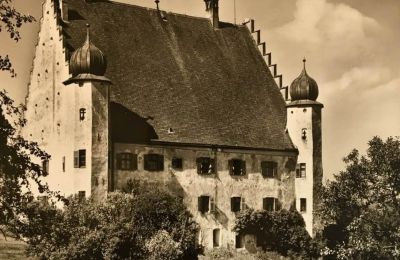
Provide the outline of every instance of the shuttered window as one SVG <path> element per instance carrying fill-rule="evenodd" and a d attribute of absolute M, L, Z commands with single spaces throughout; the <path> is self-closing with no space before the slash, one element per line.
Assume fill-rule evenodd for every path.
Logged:
<path fill-rule="evenodd" d="M 164 156 L 159 154 L 148 154 L 144 155 L 144 170 L 151 171 L 163 171 L 164 169 Z"/>
<path fill-rule="evenodd" d="M 75 151 L 74 152 L 74 168 L 85 168 L 86 166 L 86 150 L 82 149 L 81 150 Z"/>
<path fill-rule="evenodd" d="M 263 209 L 267 211 L 277 211 L 281 209 L 281 205 L 279 200 L 277 198 L 271 197 L 267 197 L 263 199 Z"/>
<path fill-rule="evenodd" d="M 136 154 L 128 153 L 118 153 L 117 156 L 117 169 L 120 170 L 128 170 L 133 171 L 137 170 L 137 156 Z"/>
<path fill-rule="evenodd" d="M 296 170 L 296 178 L 305 178 L 306 176 L 306 163 L 301 163 L 297 165 Z"/>
<path fill-rule="evenodd" d="M 228 165 L 230 173 L 230 175 L 235 176 L 241 176 L 246 175 L 246 162 L 243 160 L 235 159 L 233 159 L 228 161 Z"/>
<path fill-rule="evenodd" d="M 261 161 L 261 165 L 262 175 L 266 178 L 275 178 L 277 175 L 277 163 L 273 161 L 263 161 L 262 163 Z"/>

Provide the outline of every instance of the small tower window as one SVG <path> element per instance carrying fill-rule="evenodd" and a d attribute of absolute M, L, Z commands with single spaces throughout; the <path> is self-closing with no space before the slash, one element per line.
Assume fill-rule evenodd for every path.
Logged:
<path fill-rule="evenodd" d="M 229 160 L 228 165 L 229 163 L 229 167 L 230 175 L 235 176 L 241 176 L 246 175 L 246 163 L 244 160 L 234 159 L 233 160 Z"/>
<path fill-rule="evenodd" d="M 66 161 L 65 163 L 66 159 L 64 155 L 62 158 L 62 171 L 65 172 L 66 168 Z"/>
<path fill-rule="evenodd" d="M 79 117 L 80 121 L 83 121 L 85 119 L 86 109 L 84 108 L 80 108 L 79 113 Z"/>
<path fill-rule="evenodd" d="M 297 165 L 296 172 L 296 178 L 305 178 L 306 176 L 306 163 L 301 163 Z"/>
<path fill-rule="evenodd" d="M 300 212 L 306 212 L 307 208 L 306 198 L 300 198 Z"/>
<path fill-rule="evenodd" d="M 261 167 L 262 175 L 266 178 L 273 178 L 277 176 L 277 163 L 272 161 L 264 161 L 262 162 L 261 163 Z"/>
<path fill-rule="evenodd" d="M 199 159 L 198 157 L 196 161 L 197 165 L 197 170 L 198 174 L 203 175 L 214 174 L 215 172 L 215 160 L 211 158 L 207 157 L 200 157 Z"/>

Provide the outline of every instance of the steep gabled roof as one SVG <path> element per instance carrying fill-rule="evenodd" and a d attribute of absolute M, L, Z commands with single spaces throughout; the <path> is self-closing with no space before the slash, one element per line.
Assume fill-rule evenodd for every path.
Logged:
<path fill-rule="evenodd" d="M 276 84 L 261 55 L 248 29 L 244 26 L 223 25 L 221 29 L 213 30 L 209 19 L 170 13 L 165 14 L 167 21 L 162 20 L 157 10 L 106 1 L 65 0 L 72 18 L 64 26 L 66 45 L 76 49 L 85 41 L 85 24 L 89 23 L 91 27 L 91 41 L 106 54 L 108 65 L 106 75 L 113 83 L 111 89 L 113 136 L 114 141 L 125 141 L 143 126 L 150 128 L 147 138 L 170 142 L 251 147 L 284 150 L 294 148 L 286 131 L 286 112 L 285 103 Z"/>

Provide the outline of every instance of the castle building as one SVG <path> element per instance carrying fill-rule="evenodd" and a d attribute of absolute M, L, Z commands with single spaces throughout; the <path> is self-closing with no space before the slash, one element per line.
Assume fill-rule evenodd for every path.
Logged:
<path fill-rule="evenodd" d="M 218 0 L 205 0 L 210 19 L 165 12 L 158 8 L 152 9 L 110 1 L 80 0 L 45 0 L 38 41 L 26 100 L 28 125 L 21 131 L 26 138 L 37 141 L 41 147 L 51 155 L 51 160 L 42 162 L 49 174 L 47 181 L 52 189 L 61 191 L 65 195 L 77 194 L 101 200 L 110 192 L 123 189 L 130 180 L 160 183 L 181 197 L 200 226 L 199 242 L 207 248 L 222 246 L 242 248 L 247 242 L 232 231 L 236 214 L 246 208 L 274 210 L 296 208 L 305 219 L 307 230 L 313 235 L 315 223 L 314 210 L 318 205 L 318 193 L 322 182 L 321 113 L 322 104 L 317 102 L 318 85 L 307 73 L 305 67 L 299 77 L 293 81 L 289 89 L 282 86 L 282 76 L 277 74 L 277 65 L 273 64 L 253 20 L 237 25 L 219 21 Z"/>

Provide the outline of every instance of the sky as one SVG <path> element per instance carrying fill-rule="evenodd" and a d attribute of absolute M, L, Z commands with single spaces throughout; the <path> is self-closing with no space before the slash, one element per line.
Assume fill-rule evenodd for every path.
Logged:
<path fill-rule="evenodd" d="M 368 142 L 373 136 L 400 136 L 400 0 L 394 0 L 256 0 L 236 0 L 236 20 L 238 24 L 246 18 L 254 18 L 256 26 L 262 33 L 262 40 L 266 42 L 268 51 L 272 52 L 272 62 L 278 64 L 278 72 L 283 75 L 283 84 L 288 85 L 301 73 L 303 56 L 307 58 L 307 73 L 318 82 L 320 94 L 318 100 L 324 104 L 323 115 L 323 158 L 324 176 L 329 179 L 345 167 L 342 160 L 354 147 L 364 153 Z M 9 54 L 18 75 L 15 79 L 5 72 L 0 72 L 0 89 L 6 89 L 17 102 L 23 103 L 25 99 L 39 27 L 38 22 L 23 27 L 21 31 L 23 39 L 17 43 L 10 40 L 4 31 L 0 33 L 0 55 Z M 160 6 L 163 10 L 197 16 L 206 16 L 203 0 L 160 0 Z M 39 22 L 41 16 L 41 0 L 13 0 L 15 7 L 22 12 L 32 14 Z M 234 0 L 220 0 L 220 17 L 222 21 L 234 22 Z M 118 0 L 122 2 L 155 8 L 154 0 Z"/>

